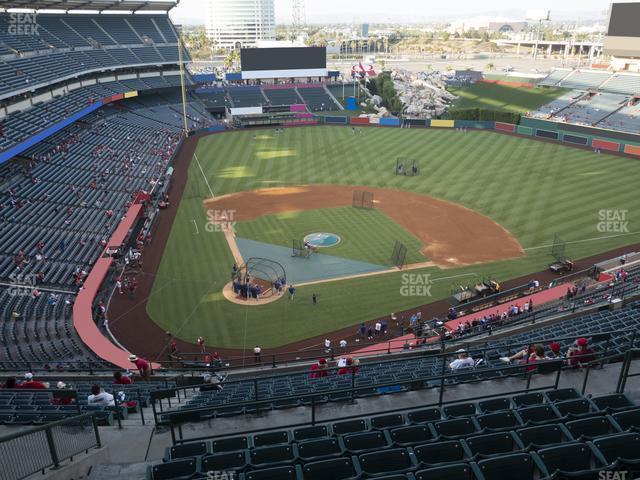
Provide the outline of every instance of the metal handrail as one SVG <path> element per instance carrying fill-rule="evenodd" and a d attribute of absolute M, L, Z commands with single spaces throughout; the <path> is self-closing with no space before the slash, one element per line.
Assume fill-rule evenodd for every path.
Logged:
<path fill-rule="evenodd" d="M 267 380 L 290 375 L 279 375 L 263 379 L 257 378 L 253 379 L 256 398 L 242 402 L 231 403 L 223 405 L 185 409 L 166 413 L 210 412 L 220 408 L 239 408 L 247 406 L 255 406 L 258 413 L 260 405 L 267 405 L 280 401 L 321 397 L 331 394 L 345 394 L 350 393 L 353 399 L 355 392 L 363 390 L 432 381 L 440 380 L 440 403 L 442 399 L 446 379 L 454 379 L 459 377 L 480 374 L 488 374 L 521 369 L 532 369 L 532 364 L 526 363 L 515 365 L 508 365 L 486 369 L 464 369 L 466 371 L 446 373 L 446 358 L 454 356 L 455 352 L 435 354 L 429 358 L 443 358 L 441 374 L 429 375 L 408 380 L 402 380 L 355 387 L 355 370 L 351 372 L 352 385 L 349 389 L 330 390 L 301 395 L 276 396 L 263 400 L 258 399 L 258 381 Z M 203 385 L 194 385 L 187 387 L 155 391 L 157 397 L 152 394 L 152 408 L 156 424 L 158 424 L 158 413 L 156 409 L 156 398 L 168 398 L 180 390 L 192 389 Z M 607 355 L 611 336 L 611 332 L 605 332 L 590 335 L 606 338 L 605 351 L 592 363 L 602 365 L 608 361 L 621 358 L 623 354 Z M 554 362 L 559 362 L 562 368 L 566 359 L 551 359 L 545 362 L 536 362 L 535 367 L 550 364 Z M 471 354 L 482 352 L 482 356 L 491 347 L 485 347 L 467 351 Z M 633 335 L 629 346 L 632 350 L 635 343 L 635 335 Z M 231 383 L 245 383 L 252 380 L 239 380 Z M 574 339 L 575 336 L 554 339 L 559 340 Z M 327 370 L 328 372 L 338 370 L 336 366 Z M 379 363 L 387 363 L 395 362 L 399 360 L 393 360 Z M 527 344 L 532 345 L 540 342 L 532 341 Z M 310 375 L 307 371 L 297 375 Z"/>

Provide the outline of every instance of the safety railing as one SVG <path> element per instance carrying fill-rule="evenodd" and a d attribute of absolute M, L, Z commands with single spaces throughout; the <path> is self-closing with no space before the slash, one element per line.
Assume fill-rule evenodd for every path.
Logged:
<path fill-rule="evenodd" d="M 532 392 L 558 389 L 562 373 L 567 371 L 563 366 L 565 361 L 561 359 L 535 363 L 535 369 L 531 363 L 497 368 L 485 372 L 489 373 L 506 372 L 515 379 L 519 377 L 524 381 L 522 389 L 509 389 L 508 396 Z M 605 364 L 623 360 L 615 393 L 624 393 L 627 378 L 640 376 L 640 373 L 629 374 L 631 362 L 640 357 L 640 349 L 634 349 L 626 352 L 600 356 L 595 360 L 582 364 L 583 381 L 581 391 L 582 396 L 586 393 L 589 374 L 594 368 L 600 368 Z M 182 424 L 200 421 L 203 415 L 210 413 L 210 409 L 192 409 L 194 410 L 178 411 L 166 415 L 171 432 L 173 444 L 223 437 L 226 434 L 210 435 L 205 437 L 183 438 Z M 421 408 L 439 406 L 459 402 L 461 399 L 444 400 L 443 396 L 446 388 L 452 388 L 446 383 L 446 379 L 454 379 L 462 382 L 474 372 L 462 371 L 453 374 L 427 377 L 412 382 L 440 380 L 438 401 L 394 409 L 385 409 L 384 414 L 400 413 Z M 286 398 L 308 400 L 310 417 L 308 421 L 278 426 L 283 429 L 297 428 L 324 422 L 317 422 L 316 413 L 318 393 L 290 396 Z M 250 406 L 256 408 L 256 415 L 260 414 L 260 406 L 268 404 L 271 400 L 259 400 L 250 402 L 239 402 L 235 404 L 226 404 L 225 408 L 232 407 Z M 473 402 L 505 395 L 504 391 L 489 394 L 464 397 L 466 401 Z M 366 388 L 356 387 L 352 384 L 351 388 L 331 391 L 335 394 L 350 394 L 352 403 L 358 391 Z M 531 382 L 535 375 L 545 376 L 552 375 L 547 384 L 532 387 Z M 241 431 L 234 431 L 234 436 L 273 430 L 269 428 Z M 348 416 L 332 417 L 330 421 L 343 421 L 360 417 L 362 413 Z M 398 382 L 377 385 L 379 389 L 398 384 Z"/>
<path fill-rule="evenodd" d="M 90 414 L 83 414 L 40 426 L 31 428 L 0 437 L 0 477 L 4 480 L 20 480 L 39 472 L 45 473 L 50 469 L 59 469 L 66 460 L 73 461 L 76 456 L 83 453 L 88 453 L 92 449 L 101 447 L 100 435 L 94 416 Z"/>
<path fill-rule="evenodd" d="M 260 408 L 278 402 L 285 402 L 289 400 L 307 398 L 312 403 L 312 398 L 318 399 L 324 396 L 350 393 L 352 399 L 360 391 L 403 385 L 408 385 L 412 388 L 418 385 L 439 386 L 441 399 L 445 388 L 445 380 L 455 381 L 461 375 L 469 377 L 474 376 L 483 377 L 480 379 L 492 379 L 509 372 L 524 368 L 526 372 L 532 365 L 505 366 L 467 369 L 462 373 L 448 371 L 448 361 L 456 357 L 456 353 L 424 350 L 421 358 L 430 358 L 440 370 L 439 374 L 415 376 L 407 380 L 395 380 L 391 382 L 356 385 L 356 379 L 364 374 L 351 371 L 352 388 L 345 391 L 333 389 L 330 385 L 325 391 L 316 391 L 307 395 L 285 396 L 272 396 L 267 399 L 259 398 L 260 385 L 285 377 L 292 378 L 309 377 L 308 371 L 225 382 L 225 388 L 238 384 L 252 384 L 254 398 L 248 401 L 214 406 L 197 407 L 171 412 L 164 412 L 163 400 L 167 400 L 171 409 L 171 398 L 175 398 L 179 392 L 203 387 L 216 388 L 205 384 L 195 384 L 174 389 L 158 390 L 151 393 L 151 404 L 156 424 L 166 423 L 165 419 L 174 414 L 186 414 L 196 412 L 200 415 L 211 415 L 218 409 L 230 410 L 237 408 L 251 407 L 253 411 L 260 412 Z M 585 333 L 585 336 L 592 339 L 592 344 L 598 344 L 600 350 L 597 354 L 600 366 L 609 359 L 612 352 L 612 339 L 618 340 L 622 345 L 617 347 L 626 350 L 633 350 L 636 342 L 636 332 L 624 330 L 592 334 Z M 478 346 L 470 344 L 467 349 L 468 356 L 486 361 L 488 351 L 496 349 L 495 345 L 486 344 Z M 563 342 L 576 340 L 574 336 L 552 338 L 534 338 L 517 346 L 521 350 L 539 343 L 547 343 L 551 341 Z M 395 359 L 376 362 L 377 367 L 389 366 L 406 360 Z M 327 369 L 328 375 L 338 372 L 339 367 Z M 514 351 L 515 344 L 506 344 L 510 354 Z M 365 364 L 360 367 L 362 372 L 371 367 Z M 562 368 L 566 359 L 558 359 Z M 622 355 L 618 354 L 617 361 L 621 359 Z"/>

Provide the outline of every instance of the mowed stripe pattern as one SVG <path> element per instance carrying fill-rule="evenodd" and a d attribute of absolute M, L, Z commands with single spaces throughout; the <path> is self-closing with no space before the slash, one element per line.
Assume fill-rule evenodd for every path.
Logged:
<path fill-rule="evenodd" d="M 640 231 L 640 196 L 636 195 L 640 172 L 640 161 L 495 133 L 473 131 L 363 128 L 354 134 L 349 127 L 322 127 L 290 129 L 279 135 L 270 130 L 224 133 L 202 139 L 196 152 L 215 195 L 267 187 L 329 183 L 376 186 L 408 190 L 455 202 L 484 214 L 514 234 L 525 249 L 550 244 L 556 233 L 569 242 L 614 235 L 597 231 L 600 210 L 628 210 L 629 232 Z M 448 296 L 452 285 L 488 275 L 504 280 L 544 269 L 550 259 L 549 248 L 529 250 L 527 257 L 518 260 L 449 270 L 425 269 L 435 279 L 430 298 L 402 296 L 400 288 L 404 280 L 401 273 L 298 289 L 297 302 L 279 302 L 252 310 L 223 301 L 220 291 L 229 278 L 232 260 L 222 233 L 206 231 L 207 217 L 201 201 L 210 194 L 194 161 L 189 169 L 189 179 L 146 310 L 164 328 L 191 342 L 203 334 L 213 346 L 238 347 L 260 343 L 264 348 L 286 344 Z M 568 245 L 567 253 L 576 259 L 639 241 L 637 235 L 627 235 Z M 397 156 L 416 157 L 422 172 L 417 178 L 395 176 L 394 172 Z M 310 298 L 313 291 L 321 297 L 317 309 L 311 306 Z M 200 229 L 195 234 L 194 220 Z"/>

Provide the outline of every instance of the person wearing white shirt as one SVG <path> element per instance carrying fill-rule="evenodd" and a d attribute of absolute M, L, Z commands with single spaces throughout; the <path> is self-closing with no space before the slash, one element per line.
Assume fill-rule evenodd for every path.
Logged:
<path fill-rule="evenodd" d="M 103 391 L 100 386 L 96 384 L 91 387 L 91 392 L 92 394 L 88 396 L 87 401 L 88 405 L 109 406 L 114 406 L 115 404 L 113 395 Z"/>
<path fill-rule="evenodd" d="M 465 349 L 459 349 L 456 353 L 458 354 L 458 358 L 450 363 L 449 368 L 452 370 L 456 370 L 464 368 L 470 368 L 475 366 L 475 362 L 468 354 Z"/>

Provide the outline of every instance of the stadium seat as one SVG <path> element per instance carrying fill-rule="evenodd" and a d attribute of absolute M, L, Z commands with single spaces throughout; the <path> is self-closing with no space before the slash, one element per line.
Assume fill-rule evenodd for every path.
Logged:
<path fill-rule="evenodd" d="M 373 431 L 371 432 L 359 433 L 347 435 L 341 437 L 345 450 L 354 453 L 368 450 L 384 448 L 388 446 L 388 441 L 385 432 Z"/>
<path fill-rule="evenodd" d="M 510 398 L 497 398 L 494 399 L 482 401 L 478 403 L 478 408 L 480 412 L 485 413 L 490 413 L 499 411 L 503 410 L 507 410 L 511 409 L 512 405 Z"/>
<path fill-rule="evenodd" d="M 439 435 L 450 438 L 459 438 L 474 434 L 479 431 L 479 429 L 473 418 L 461 418 L 442 421 L 434 423 L 434 428 Z"/>
<path fill-rule="evenodd" d="M 610 413 L 635 408 L 636 406 L 625 394 L 612 394 L 603 396 L 593 397 L 589 400 L 601 411 L 605 411 Z"/>
<path fill-rule="evenodd" d="M 333 423 L 332 428 L 334 434 L 341 435 L 360 432 L 367 430 L 367 425 L 364 420 L 360 419 L 356 420 L 350 420 L 341 422 Z"/>
<path fill-rule="evenodd" d="M 583 397 L 573 388 L 567 388 L 565 389 L 558 389 L 552 390 L 545 392 L 545 396 L 549 402 L 556 402 L 568 400 L 579 399 Z"/>
<path fill-rule="evenodd" d="M 247 460 L 245 451 L 239 451 L 237 452 L 232 452 L 212 454 L 202 457 L 202 465 L 201 470 L 206 471 L 222 471 L 240 469 L 244 469 L 248 463 Z"/>
<path fill-rule="evenodd" d="M 444 413 L 447 418 L 451 418 L 466 417 L 471 416 L 476 414 L 476 405 L 472 403 L 468 403 L 464 404 L 461 404 L 446 406 L 443 409 Z"/>
<path fill-rule="evenodd" d="M 608 435 L 612 433 L 618 433 L 619 431 L 616 425 L 610 421 L 607 417 L 599 416 L 597 417 L 587 418 L 570 421 L 565 423 L 566 428 L 576 440 L 584 441 L 592 439 L 596 437 Z"/>
<path fill-rule="evenodd" d="M 420 470 L 415 473 L 415 480 L 474 480 L 475 478 L 472 468 L 467 464 L 461 463 L 459 464 L 455 464 Z"/>
<path fill-rule="evenodd" d="M 465 450 L 461 442 L 457 440 L 452 441 L 436 442 L 430 444 L 422 445 L 414 448 L 414 453 L 418 462 L 422 465 L 427 466 L 432 466 L 447 463 L 457 463 L 462 461 L 466 458 Z"/>
<path fill-rule="evenodd" d="M 338 458 L 307 463 L 302 467 L 302 472 L 304 480 L 325 480 L 329 479 L 336 480 L 346 480 L 353 479 L 359 476 L 361 472 L 358 464 L 353 462 L 352 458 Z"/>
<path fill-rule="evenodd" d="M 290 445 L 274 445 L 272 446 L 268 446 L 255 448 L 250 451 L 250 462 L 253 467 L 258 468 L 283 463 L 290 463 L 296 460 L 296 454 L 293 447 Z M 221 468 L 219 469 L 209 469 L 212 470 L 225 470 Z"/>
<path fill-rule="evenodd" d="M 567 400 L 558 402 L 552 405 L 555 408 L 559 416 L 565 418 L 577 418 L 592 415 L 595 411 L 595 407 L 592 408 L 592 404 L 586 399 L 577 399 L 573 400 Z"/>
<path fill-rule="evenodd" d="M 614 413 L 611 417 L 616 423 L 622 431 L 629 431 L 640 432 L 640 408 L 636 409 L 628 410 L 622 412 Z"/>
<path fill-rule="evenodd" d="M 625 467 L 629 468 L 633 471 L 640 471 L 640 434 L 634 433 L 624 433 L 600 438 L 593 440 L 592 444 L 608 465 L 612 465 L 616 463 L 620 468 Z"/>
<path fill-rule="evenodd" d="M 240 476 L 240 480 L 297 480 L 298 478 L 297 472 L 295 466 L 279 466 L 281 467 L 276 467 L 254 470 Z"/>
<path fill-rule="evenodd" d="M 522 448 L 531 448 L 535 449 L 551 445 L 563 443 L 569 440 L 573 440 L 571 436 L 561 424 L 548 424 L 550 425 L 545 425 L 522 428 L 515 431 L 516 439 L 519 440 Z"/>
<path fill-rule="evenodd" d="M 152 480 L 177 480 L 188 479 L 197 473 L 197 463 L 195 459 L 184 459 L 171 462 L 155 465 L 151 467 L 151 476 Z"/>
<path fill-rule="evenodd" d="M 226 438 L 217 440 L 213 440 L 212 445 L 212 452 L 215 453 L 227 452 L 248 449 L 248 438 L 243 436 L 241 437 Z"/>
<path fill-rule="evenodd" d="M 518 407 L 522 407 L 543 404 L 544 402 L 544 397 L 542 393 L 537 392 L 535 393 L 529 393 L 517 395 L 512 398 L 513 403 Z"/>
<path fill-rule="evenodd" d="M 499 454 L 508 454 L 520 450 L 519 445 L 510 431 L 490 434 L 470 437 L 463 440 L 463 447 L 467 447 L 467 456 L 475 458 L 480 458 L 492 456 Z"/>
<path fill-rule="evenodd" d="M 193 442 L 174 446 L 170 447 L 167 455 L 166 456 L 167 461 L 172 460 L 183 458 L 194 457 L 203 455 L 207 453 L 207 442 Z"/>
<path fill-rule="evenodd" d="M 484 480 L 534 480 L 537 470 L 534 464 L 533 460 L 529 454 L 520 453 L 516 454 L 508 455 L 482 460 L 478 462 L 478 468 L 483 476 Z"/>
<path fill-rule="evenodd" d="M 552 475 L 556 478 L 564 478 L 568 477 L 587 480 L 592 479 L 597 480 L 599 477 L 598 472 L 604 470 L 605 466 L 597 457 L 587 445 L 583 443 L 573 443 L 545 448 L 531 454 L 541 471 L 550 476 Z"/>
<path fill-rule="evenodd" d="M 253 436 L 253 446 L 257 447 L 273 445 L 281 444 L 285 444 L 289 442 L 289 431 L 279 431 L 277 432 L 270 432 L 261 434 L 257 434 Z"/>
<path fill-rule="evenodd" d="M 477 416 L 476 420 L 482 429 L 486 429 L 490 431 L 508 430 L 523 426 L 517 416 L 512 411 L 503 411 Z"/>
<path fill-rule="evenodd" d="M 383 429 L 393 427 L 400 426 L 404 424 L 404 417 L 399 414 L 394 414 L 390 415 L 386 415 L 371 418 L 371 426 L 376 429 Z"/>
<path fill-rule="evenodd" d="M 319 426 L 314 426 L 301 428 L 293 430 L 293 439 L 299 441 L 320 438 L 328 436 L 328 428 L 324 424 Z"/>
<path fill-rule="evenodd" d="M 533 425 L 557 422 L 559 419 L 558 412 L 549 405 L 537 405 L 518 409 L 517 413 L 524 423 Z"/>
<path fill-rule="evenodd" d="M 305 461 L 314 461 L 324 459 L 341 455 L 343 453 L 343 449 L 339 442 L 336 438 L 326 438 L 322 439 L 317 439 L 305 441 L 298 444 L 298 456 Z"/>
<path fill-rule="evenodd" d="M 430 426 L 424 425 L 413 425 L 411 426 L 401 427 L 390 430 L 389 433 L 391 440 L 395 445 L 402 446 L 416 445 L 435 440 L 437 436 Z"/>
<path fill-rule="evenodd" d="M 409 412 L 407 415 L 408 420 L 412 423 L 416 424 L 439 421 L 443 418 L 441 412 L 438 408 L 430 408 L 428 409 L 418 410 Z"/>
<path fill-rule="evenodd" d="M 416 464 L 415 459 L 411 453 L 405 449 L 398 448 L 396 449 L 380 450 L 375 452 L 362 454 L 358 457 L 361 469 L 365 474 L 376 475 L 382 473 L 390 473 L 395 472 L 400 473 L 414 468 Z"/>

